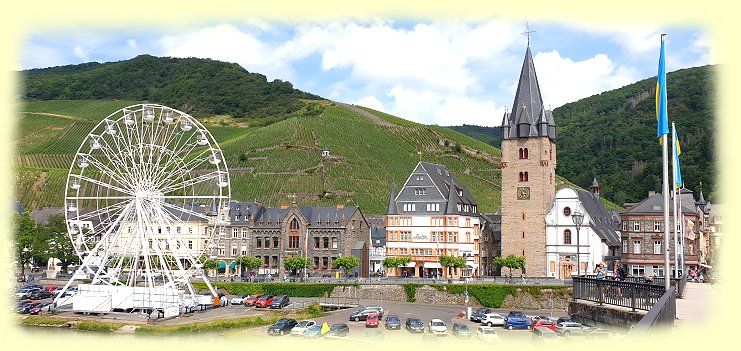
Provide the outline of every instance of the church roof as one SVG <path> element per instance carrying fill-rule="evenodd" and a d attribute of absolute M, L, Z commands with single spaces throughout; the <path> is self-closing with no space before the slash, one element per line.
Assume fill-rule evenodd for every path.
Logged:
<path fill-rule="evenodd" d="M 580 203 L 591 219 L 590 226 L 600 238 L 604 240 L 610 246 L 621 246 L 621 240 L 620 235 L 617 231 L 619 220 L 615 221 L 614 215 L 606 210 L 606 209 L 599 199 L 594 193 L 580 189 L 574 189 L 578 196 Z"/>
<path fill-rule="evenodd" d="M 508 139 L 527 137 L 547 136 L 555 141 L 555 121 L 550 110 L 546 110 L 544 106 L 529 45 L 528 45 L 523 63 L 511 112 L 505 112 L 502 123 L 503 127 L 503 138 Z"/>

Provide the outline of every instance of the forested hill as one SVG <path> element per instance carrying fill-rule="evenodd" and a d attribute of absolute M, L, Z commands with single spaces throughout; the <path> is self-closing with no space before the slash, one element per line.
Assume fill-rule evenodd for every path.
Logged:
<path fill-rule="evenodd" d="M 595 177 L 599 182 L 603 195 L 617 204 L 640 201 L 646 197 L 648 191 L 661 191 L 661 151 L 656 135 L 655 92 L 656 78 L 652 77 L 624 87 L 593 96 L 556 108 L 553 112 L 557 127 L 558 168 L 556 173 L 582 187 L 588 187 Z M 667 81 L 669 120 L 676 123 L 682 151 L 680 165 L 685 186 L 697 193 L 702 189 L 706 199 L 712 199 L 716 189 L 715 142 L 713 131 L 715 118 L 714 97 L 714 81 L 716 66 L 705 66 L 686 69 L 668 73 Z M 501 131 L 498 127 L 461 126 L 449 127 L 500 148 Z"/>
<path fill-rule="evenodd" d="M 269 117 L 285 115 L 298 110 L 305 106 L 298 99 L 322 99 L 317 96 L 294 89 L 290 82 L 278 80 L 268 82 L 264 75 L 249 72 L 236 63 L 229 63 L 209 59 L 156 57 L 148 55 L 141 55 L 129 60 L 106 63 L 88 63 L 22 71 L 22 99 L 27 100 L 104 100 L 108 99 L 142 101 L 153 101 L 177 108 L 196 116 L 219 115 L 230 115 L 234 117 Z"/>

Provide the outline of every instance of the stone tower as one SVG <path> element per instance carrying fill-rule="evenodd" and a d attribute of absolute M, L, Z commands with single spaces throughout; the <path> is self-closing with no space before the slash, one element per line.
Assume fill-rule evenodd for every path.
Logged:
<path fill-rule="evenodd" d="M 524 274 L 531 276 L 546 276 L 546 241 L 545 218 L 555 195 L 555 174 L 556 164 L 555 123 L 551 111 L 544 108 L 530 49 L 528 44 L 511 113 L 505 112 L 502 123 L 503 135 L 501 146 L 502 153 L 501 176 L 502 183 L 501 244 L 503 257 L 510 254 L 524 255 L 526 259 Z"/>

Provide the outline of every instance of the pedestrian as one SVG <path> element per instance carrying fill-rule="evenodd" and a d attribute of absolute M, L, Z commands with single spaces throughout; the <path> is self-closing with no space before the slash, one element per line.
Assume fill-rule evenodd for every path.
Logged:
<path fill-rule="evenodd" d="M 693 268 L 692 267 L 689 271 L 689 275 L 690 275 L 692 281 L 695 282 L 696 282 L 697 273 L 695 269 Z"/>
<path fill-rule="evenodd" d="M 604 280 L 607 274 L 607 273 L 604 262 L 603 262 L 599 264 L 595 267 L 596 279 Z"/>
<path fill-rule="evenodd" d="M 622 267 L 617 260 L 613 262 L 613 279 L 618 282 L 622 281 L 624 279 L 625 275 L 624 269 Z M 621 297 L 621 290 L 619 286 L 616 286 L 615 290 L 616 294 L 617 297 Z"/>

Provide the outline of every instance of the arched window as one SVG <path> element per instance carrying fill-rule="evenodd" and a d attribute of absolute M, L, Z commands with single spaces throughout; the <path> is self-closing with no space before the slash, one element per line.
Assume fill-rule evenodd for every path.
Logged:
<path fill-rule="evenodd" d="M 297 230 L 299 229 L 299 225 L 297 219 L 295 218 L 294 217 L 290 223 L 290 229 L 293 230 Z"/>
<path fill-rule="evenodd" d="M 564 243 L 565 245 L 569 245 L 572 243 L 571 240 L 571 232 L 569 229 L 565 229 L 563 234 L 564 236 Z"/>
<path fill-rule="evenodd" d="M 527 182 L 528 180 L 528 172 L 524 172 L 524 179 L 523 181 Z"/>
<path fill-rule="evenodd" d="M 525 148 L 523 153 L 523 157 L 524 159 L 528 159 L 529 158 L 528 154 L 528 150 L 529 149 Z"/>
<path fill-rule="evenodd" d="M 571 215 L 571 211 L 570 207 L 566 206 L 568 207 L 564 207 L 563 212 L 564 216 L 568 217 L 569 216 Z"/>
<path fill-rule="evenodd" d="M 519 147 L 518 154 L 519 159 L 523 159 L 523 150 L 524 149 L 520 148 Z"/>
<path fill-rule="evenodd" d="M 524 181 L 524 176 L 523 172 L 519 172 L 519 180 L 520 182 Z"/>

